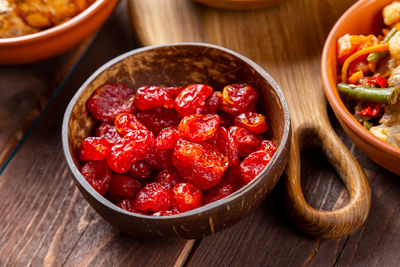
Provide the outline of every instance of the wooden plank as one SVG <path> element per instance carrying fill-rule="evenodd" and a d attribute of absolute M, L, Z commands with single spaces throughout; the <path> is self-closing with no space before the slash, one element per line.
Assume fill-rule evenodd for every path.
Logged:
<path fill-rule="evenodd" d="M 210 42 L 230 48 L 253 59 L 267 70 L 286 91 L 296 91 L 299 86 L 314 88 L 317 95 L 322 93 L 320 74 L 320 57 L 324 40 L 337 18 L 355 1 L 351 0 L 340 0 L 309 1 L 303 0 L 289 1 L 279 6 L 266 10 L 240 12 L 236 11 L 223 11 L 209 8 L 183 0 L 158 1 L 154 0 L 131 0 L 132 21 L 140 41 L 145 45 L 186 41 Z M 399 257 L 394 255 L 385 259 L 386 254 L 378 252 L 372 253 L 372 248 L 364 252 L 356 247 L 361 243 L 366 247 L 373 228 L 380 229 L 372 236 L 383 239 L 381 244 L 393 250 L 389 253 L 394 254 L 399 246 L 397 238 L 393 239 L 393 234 L 398 228 L 397 210 L 398 194 L 394 175 L 387 172 L 369 160 L 365 156 L 351 141 L 333 118 L 334 126 L 344 142 L 366 170 L 373 187 L 383 188 L 380 192 L 391 189 L 391 203 L 386 203 L 385 213 L 375 210 L 382 208 L 374 204 L 367 224 L 350 237 L 337 240 L 320 240 L 307 237 L 296 230 L 284 213 L 282 185 L 279 185 L 267 199 L 263 205 L 242 222 L 225 231 L 203 239 L 197 244 L 188 261 L 191 266 L 250 265 L 290 266 L 307 265 L 319 266 L 334 265 L 342 262 L 346 264 L 357 263 L 354 258 L 360 261 L 370 252 L 369 258 L 386 263 L 395 262 Z M 321 159 L 321 155 L 307 151 L 302 153 L 302 168 L 303 188 L 307 199 L 313 207 L 329 210 L 343 206 L 348 199 L 348 195 L 328 163 Z M 296 97 L 291 96 L 288 100 L 292 113 L 303 112 L 312 116 L 313 112 L 296 104 Z M 383 176 L 389 176 L 393 188 L 384 185 Z M 378 196 L 374 193 L 373 202 L 377 199 L 386 200 L 382 193 Z M 264 46 L 265 50 L 252 49 L 256 44 Z M 384 225 L 380 224 L 376 213 L 383 217 Z M 368 234 L 364 236 L 365 229 L 370 229 Z M 149 11 L 154 16 L 145 16 Z M 390 233 L 386 233 L 385 229 L 390 229 Z"/>
<path fill-rule="evenodd" d="M 210 237 L 203 238 L 190 259 L 188 266 L 220 266 L 224 265 L 238 266 L 301 266 L 305 265 L 318 266 L 333 266 L 340 254 L 346 242 L 346 238 L 335 240 L 327 240 L 315 239 L 305 235 L 295 228 L 287 216 L 283 206 L 284 201 L 282 183 L 279 183 L 272 193 L 266 199 L 260 207 L 242 222 L 227 230 Z M 327 161 L 316 151 L 306 150 L 303 154 L 303 187 L 307 199 L 313 207 L 327 210 L 339 207 L 344 204 L 348 196 L 346 192 Z"/>
<path fill-rule="evenodd" d="M 348 241 L 337 263 L 338 266 L 399 266 L 400 258 L 399 250 L 400 248 L 400 212 L 399 208 L 400 204 L 400 177 L 391 173 L 374 163 L 364 154 L 357 149 L 354 149 L 355 155 L 370 179 L 372 190 L 372 195 L 371 210 L 368 218 L 364 226 L 358 231 L 349 237 Z M 344 134 L 342 129 L 338 127 L 338 132 Z"/>
<path fill-rule="evenodd" d="M 126 2 L 122 1 L 119 5 L 78 68 L 54 102 L 44 114 L 32 133 L 23 144 L 0 177 L 0 236 L 0 266 L 11 265 L 25 266 L 30 265 L 34 266 L 89 265 L 93 266 L 104 265 L 131 265 L 151 263 L 166 263 L 171 266 L 180 258 L 186 258 L 187 251 L 186 241 L 166 242 L 142 242 L 120 233 L 99 217 L 83 198 L 74 183 L 64 158 L 61 143 L 61 124 L 65 108 L 74 93 L 89 75 L 101 65 L 110 59 L 136 46 L 127 21 Z"/>
<path fill-rule="evenodd" d="M 86 49 L 94 36 L 91 36 L 71 51 L 50 59 L 31 64 L 15 66 L 0 66 L 0 159 L 0 169 L 7 159 L 19 141 L 21 140 L 29 126 L 37 117 L 46 104 L 49 98 L 65 77 L 71 70 L 75 63 L 81 56 Z"/>

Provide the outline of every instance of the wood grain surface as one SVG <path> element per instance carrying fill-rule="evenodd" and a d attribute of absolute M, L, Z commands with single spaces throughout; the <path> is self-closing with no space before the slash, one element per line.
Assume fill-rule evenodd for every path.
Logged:
<path fill-rule="evenodd" d="M 89 205 L 80 194 L 72 179 L 63 154 L 61 143 L 61 126 L 64 110 L 75 92 L 89 75 L 105 62 L 122 53 L 136 47 L 126 10 L 126 2 L 122 2 L 117 8 L 109 21 L 95 41 L 97 45 L 93 46 L 55 101 L 47 110 L 0 177 L 0 213 L 0 266 L 42 266 L 79 266 L 146 265 L 151 258 L 153 262 L 162 262 L 170 266 L 175 264 L 180 258 L 186 259 L 186 255 L 190 250 L 185 241 L 177 242 L 142 242 L 121 234 L 105 222 Z"/>
<path fill-rule="evenodd" d="M 52 94 L 71 70 L 77 61 L 88 46 L 94 36 L 91 36 L 78 46 L 71 51 L 57 57 L 36 63 L 17 66 L 0 66 L 0 132 L 0 169 L 10 155 L 14 148 L 23 137 L 29 125 L 36 119 Z"/>
<path fill-rule="evenodd" d="M 400 261 L 400 211 L 400 179 L 369 160 L 351 141 L 344 133 L 331 113 L 330 119 L 337 133 L 364 169 L 370 181 L 372 189 L 371 212 L 365 224 L 349 237 L 335 240 L 323 240 L 308 237 L 296 229 L 286 214 L 283 203 L 283 183 L 279 184 L 259 208 L 243 221 L 224 231 L 200 240 L 184 242 L 140 241 L 120 233 L 97 215 L 81 196 L 73 182 L 62 153 L 60 131 L 64 109 L 77 88 L 95 69 L 111 58 L 137 46 L 129 23 L 126 1 L 121 1 L 113 15 L 52 105 L 47 109 L 0 177 L 0 266 L 39 266 L 45 264 L 51 266 L 224 266 L 397 266 Z M 309 149 L 302 152 L 302 186 L 307 201 L 315 208 L 326 210 L 342 207 L 350 198 L 334 170 L 320 152 Z M 316 31 L 318 36 L 310 39 L 310 51 L 322 47 L 324 38 L 337 18 L 352 2 L 343 0 L 336 1 L 324 0 L 313 1 L 289 0 L 282 5 L 271 10 L 285 10 L 292 2 L 298 7 L 309 4 L 315 12 L 325 12 L 319 17 L 322 26 L 310 32 L 311 37 Z M 282 72 L 278 82 L 282 85 L 288 84 L 292 76 L 305 83 L 309 74 L 307 67 L 312 66 L 314 83 L 320 84 L 318 54 L 308 57 L 296 55 L 303 60 L 277 62 L 272 59 L 267 70 L 276 77 Z M 286 71 L 285 66 L 293 64 L 299 68 L 300 74 Z M 36 77 L 24 66 L 20 66 L 20 71 Z M 9 125 L 11 118 L 5 116 L 0 122 Z M 201 36 L 191 25 L 186 25 L 187 32 L 194 31 Z M 10 77 L 0 72 L 1 83 Z M 27 94 L 21 93 L 20 99 L 28 99 Z M 10 80 L 9 85 L 18 84 L 16 80 Z M 1 126 L 0 135 L 5 132 Z M 195 5 L 199 9 L 207 8 Z M 171 30 L 172 35 L 179 34 Z M 310 20 L 316 19 L 311 15 Z"/>
<path fill-rule="evenodd" d="M 168 42 L 196 41 L 214 43 L 227 47 L 248 56 L 270 72 L 280 85 L 287 98 L 291 114 L 293 136 L 286 175 L 287 201 L 287 210 L 300 229 L 308 233 L 326 238 L 338 238 L 352 233 L 363 224 L 369 212 L 371 195 L 368 181 L 362 169 L 336 135 L 330 126 L 326 112 L 326 100 L 321 86 L 319 61 L 325 32 L 323 20 L 329 18 L 334 12 L 327 15 L 321 11 L 330 6 L 336 5 L 339 1 L 289 1 L 273 8 L 254 11 L 223 11 L 197 5 L 193 2 L 180 0 L 164 1 L 155 5 L 155 0 L 130 0 L 133 24 L 141 42 L 146 45 L 151 45 Z M 300 178 L 300 151 L 311 144 L 318 146 L 335 168 L 350 193 L 350 200 L 341 210 L 322 211 L 312 208 L 305 200 L 302 192 Z M 150 10 L 155 16 L 150 19 L 146 15 Z M 183 8 L 186 13 L 182 16 L 178 8 Z"/>

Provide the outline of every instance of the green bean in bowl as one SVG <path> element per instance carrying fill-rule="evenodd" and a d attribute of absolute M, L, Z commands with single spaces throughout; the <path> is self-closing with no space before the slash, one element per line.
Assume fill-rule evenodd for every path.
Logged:
<path fill-rule="evenodd" d="M 399 99 L 400 89 L 400 1 L 395 1 L 385 6 L 382 11 L 383 20 L 384 26 L 379 34 L 361 35 L 354 35 L 346 34 L 337 39 L 337 52 L 336 56 L 340 72 L 339 77 L 340 82 L 337 86 L 338 91 L 349 112 L 351 112 L 355 119 L 374 135 L 380 139 L 396 147 L 400 147 L 400 103 Z"/>

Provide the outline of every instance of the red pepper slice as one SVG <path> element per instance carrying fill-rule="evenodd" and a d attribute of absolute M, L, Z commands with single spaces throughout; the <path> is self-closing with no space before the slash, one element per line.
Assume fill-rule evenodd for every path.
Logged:
<path fill-rule="evenodd" d="M 371 79 L 366 82 L 368 84 L 366 85 L 371 85 L 375 84 L 382 88 L 387 88 L 387 79 L 384 78 L 378 74 L 376 75 L 374 75 Z"/>
<path fill-rule="evenodd" d="M 362 116 L 369 116 L 373 117 L 377 115 L 381 109 L 382 107 L 382 105 L 378 103 L 369 103 L 368 106 L 367 106 L 360 111 L 359 115 Z"/>

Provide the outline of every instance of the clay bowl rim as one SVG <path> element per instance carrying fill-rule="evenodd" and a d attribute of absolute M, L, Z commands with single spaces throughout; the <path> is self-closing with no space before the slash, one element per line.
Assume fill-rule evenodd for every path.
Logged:
<path fill-rule="evenodd" d="M 27 43 L 38 41 L 44 38 L 48 38 L 56 36 L 61 34 L 72 29 L 77 26 L 84 21 L 93 16 L 99 12 L 101 12 L 102 8 L 107 4 L 109 0 L 97 0 L 83 11 L 78 14 L 70 19 L 60 24 L 38 32 L 30 34 L 19 36 L 14 37 L 0 38 L 0 49 L 4 46 L 18 45 L 29 44 Z"/>
<path fill-rule="evenodd" d="M 383 141 L 371 133 L 360 124 L 346 108 L 338 93 L 336 88 L 337 82 L 337 78 L 335 74 L 333 75 L 330 70 L 333 66 L 333 64 L 337 64 L 336 57 L 334 61 L 329 55 L 332 53 L 332 49 L 335 49 L 335 55 L 336 53 L 336 41 L 338 37 L 337 33 L 349 19 L 353 13 L 360 13 L 368 6 L 374 3 L 374 0 L 361 0 L 352 5 L 349 9 L 347 9 L 334 25 L 329 34 L 324 45 L 321 61 L 321 74 L 325 93 L 332 108 L 335 112 L 335 115 L 350 129 L 360 138 L 376 149 L 382 150 L 392 155 L 397 158 L 400 158 L 400 148 Z"/>
<path fill-rule="evenodd" d="M 226 48 L 212 44 L 195 42 L 181 42 L 150 46 L 135 49 L 125 53 L 109 61 L 96 70 L 83 84 L 75 94 L 67 106 L 64 116 L 62 126 L 62 141 L 63 149 L 68 165 L 74 176 L 76 181 L 94 198 L 103 205 L 112 210 L 134 217 L 150 220 L 171 220 L 188 217 L 211 210 L 225 203 L 240 197 L 247 191 L 258 186 L 262 176 L 266 175 L 274 164 L 280 164 L 277 160 L 278 156 L 284 151 L 287 145 L 290 145 L 290 130 L 291 123 L 289 109 L 284 95 L 276 81 L 263 69 L 256 63 L 242 55 L 236 52 Z M 248 184 L 227 197 L 192 210 L 174 215 L 164 216 L 156 216 L 144 215 L 136 213 L 132 213 L 121 209 L 94 190 L 81 174 L 79 169 L 76 167 L 71 155 L 72 152 L 69 150 L 68 129 L 71 113 L 76 102 L 88 85 L 92 82 L 104 71 L 121 61 L 130 56 L 151 50 L 172 46 L 178 47 L 181 46 L 199 46 L 218 50 L 236 57 L 252 68 L 265 79 L 275 92 L 281 104 L 284 116 L 283 125 L 283 133 L 280 144 L 267 167 L 252 181 Z"/>

